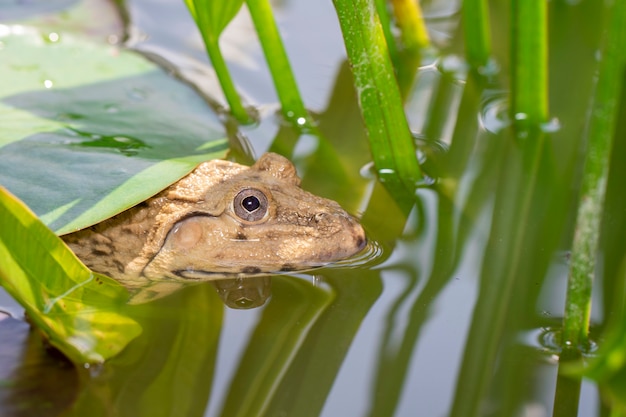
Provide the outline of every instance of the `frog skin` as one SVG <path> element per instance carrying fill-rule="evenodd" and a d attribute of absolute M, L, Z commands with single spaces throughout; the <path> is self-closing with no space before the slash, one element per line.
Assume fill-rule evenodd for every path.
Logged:
<path fill-rule="evenodd" d="M 185 283 L 254 275 L 267 275 L 289 271 L 307 270 L 347 258 L 361 251 L 366 244 L 366 236 L 360 224 L 334 201 L 316 196 L 301 189 L 295 168 L 285 157 L 267 152 L 251 168 L 224 160 L 214 160 L 202 163 L 188 175 L 153 197 L 128 210 L 98 224 L 62 237 L 75 254 L 92 270 L 112 277 L 130 289 L 150 287 L 155 294 L 172 292 Z"/>

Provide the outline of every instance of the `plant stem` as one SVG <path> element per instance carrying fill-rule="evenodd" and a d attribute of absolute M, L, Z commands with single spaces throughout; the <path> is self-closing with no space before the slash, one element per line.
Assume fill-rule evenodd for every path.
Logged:
<path fill-rule="evenodd" d="M 580 395 L 582 381 L 582 377 L 569 375 L 559 372 L 556 383 L 552 417 L 569 417 L 578 415 Z M 580 360 L 580 353 L 566 350 L 561 355 L 559 363 L 559 368 L 565 364 L 570 363 L 576 360 Z"/>
<path fill-rule="evenodd" d="M 185 1 L 199 29 L 204 42 L 207 53 L 216 73 L 228 104 L 233 115 L 239 122 L 246 123 L 251 121 L 251 118 L 242 104 L 241 99 L 236 90 L 225 61 L 219 48 L 219 33 L 211 20 L 210 11 L 206 4 L 201 3 L 197 5 L 193 0 L 185 0 Z"/>
<path fill-rule="evenodd" d="M 301 126 L 305 124 L 308 118 L 308 114 L 302 100 L 283 44 L 268 0 L 246 0 L 247 5 L 253 21 L 265 55 L 277 92 L 282 108 L 283 113 L 287 119 L 294 121 Z"/>
<path fill-rule="evenodd" d="M 611 141 L 615 132 L 617 108 L 622 88 L 625 58 L 623 47 L 626 41 L 626 27 L 622 26 L 626 18 L 626 2 L 616 2 L 612 9 L 610 26 L 607 30 L 605 44 L 589 120 L 586 131 L 587 149 L 573 244 L 563 328 L 563 344 L 575 349 L 587 347 L 588 341 L 588 330 L 591 305 L 591 292 L 595 271 L 601 220 L 603 211 L 611 148 Z"/>
<path fill-rule="evenodd" d="M 368 134 L 375 165 L 380 179 L 391 189 L 398 190 L 398 186 L 412 191 L 422 176 L 417 162 L 415 146 L 404 112 L 401 96 L 395 78 L 381 26 L 372 0 L 333 0 L 337 13 L 342 31 L 349 61 L 352 69 L 361 110 Z"/>
<path fill-rule="evenodd" d="M 462 15 L 463 19 L 465 36 L 467 60 L 473 68 L 485 67 L 488 63 L 491 51 L 491 45 L 489 31 L 489 14 L 486 0 L 464 0 L 463 3 Z"/>
<path fill-rule="evenodd" d="M 395 20 L 400 30 L 400 39 L 403 50 L 409 50 L 419 54 L 419 50 L 430 45 L 430 39 L 428 34 L 419 2 L 412 0 L 391 0 L 393 8 Z"/>
<path fill-rule="evenodd" d="M 206 49 L 219 81 L 226 99 L 230 107 L 231 112 L 236 119 L 242 123 L 247 123 L 251 121 L 251 118 L 242 104 L 241 99 L 236 90 L 225 61 L 219 48 L 218 41 L 213 42 L 205 37 L 204 32 L 203 37 L 205 41 Z"/>
<path fill-rule="evenodd" d="M 396 70 L 397 81 L 403 99 L 406 99 L 414 82 L 421 61 L 423 49 L 430 45 L 430 40 L 423 17 L 419 2 L 412 0 L 390 0 L 392 5 L 395 21 L 400 33 L 397 49 L 397 55 L 393 62 Z"/>
<path fill-rule="evenodd" d="M 392 26 L 391 19 L 389 13 L 387 0 L 374 0 L 376 8 L 386 41 L 390 57 L 393 63 L 396 63 L 398 59 L 398 47 L 396 44 L 396 40 L 392 32 Z"/>
<path fill-rule="evenodd" d="M 513 120 L 524 125 L 537 126 L 547 121 L 548 113 L 547 40 L 547 2 L 543 0 L 512 0 L 512 66 L 512 87 L 512 94 L 511 115 Z"/>

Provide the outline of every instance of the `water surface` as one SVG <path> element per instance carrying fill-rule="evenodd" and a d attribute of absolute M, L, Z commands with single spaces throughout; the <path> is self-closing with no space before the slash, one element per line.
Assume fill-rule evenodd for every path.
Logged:
<path fill-rule="evenodd" d="M 322 135 L 299 134 L 281 121 L 272 84 L 245 13 L 238 17 L 223 38 L 236 84 L 251 104 L 259 106 L 260 123 L 239 128 L 230 140 L 258 155 L 269 149 L 286 149 L 298 167 L 306 189 L 336 200 L 359 217 L 378 250 L 369 260 L 301 275 L 272 277 L 271 296 L 260 308 L 244 310 L 225 307 L 211 283 L 187 288 L 167 298 L 128 309 L 141 322 L 145 332 L 120 355 L 97 369 L 78 369 L 71 402 L 51 400 L 48 415 L 81 416 L 256 416 L 552 416 L 559 351 L 544 338 L 546 330 L 558 332 L 563 306 L 581 140 L 580 132 L 590 98 L 602 9 L 590 2 L 551 1 L 551 110 L 560 127 L 554 131 L 532 132 L 526 142 L 512 135 L 507 118 L 507 9 L 493 5 L 495 56 L 501 70 L 490 77 L 472 77 L 463 70 L 456 3 L 444 1 L 423 2 L 436 41 L 443 52 L 420 69 L 407 101 L 407 112 L 424 167 L 435 183 L 401 197 L 390 195 L 367 169 L 371 160 L 331 2 L 292 0 L 273 3 L 306 105 L 314 113 Z M 182 1 L 126 1 L 132 26 L 130 46 L 166 59 L 213 100 L 221 100 L 197 34 Z M 27 374 L 52 365 L 38 361 L 19 370 L 1 374 L 0 415 L 27 415 L 11 407 L 13 395 L 27 389 L 21 380 Z M 578 416 L 601 416 L 597 386 L 584 382 L 580 396 Z M 25 397 L 24 411 L 59 388 L 50 384 Z M 47 357 L 38 339 L 23 346 L 24 359 Z M 21 323 L 19 308 L 0 291 L 0 309 L 9 311 Z M 600 326 L 605 309 L 599 296 L 593 318 Z M 579 43 L 580 27 L 588 28 Z M 478 403 L 476 414 L 467 412 Z"/>

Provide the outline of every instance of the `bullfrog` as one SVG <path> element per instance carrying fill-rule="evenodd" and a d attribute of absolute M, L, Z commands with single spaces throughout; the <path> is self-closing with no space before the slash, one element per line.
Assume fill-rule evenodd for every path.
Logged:
<path fill-rule="evenodd" d="M 156 298 L 173 291 L 187 283 L 246 276 L 258 276 L 312 269 L 352 256 L 362 250 L 366 244 L 365 232 L 357 220 L 335 202 L 312 194 L 302 189 L 295 167 L 289 160 L 275 153 L 266 153 L 251 167 L 224 160 L 213 160 L 202 163 L 188 175 L 156 195 L 132 208 L 98 224 L 62 237 L 75 254 L 92 270 L 110 276 L 138 294 L 134 302 Z"/>

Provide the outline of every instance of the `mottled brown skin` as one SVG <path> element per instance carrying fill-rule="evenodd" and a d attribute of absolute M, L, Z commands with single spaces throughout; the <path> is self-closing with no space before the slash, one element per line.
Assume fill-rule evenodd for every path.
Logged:
<path fill-rule="evenodd" d="M 93 270 L 111 276 L 130 288 L 150 288 L 156 293 L 174 291 L 183 283 L 254 274 L 259 275 L 309 269 L 347 258 L 365 247 L 366 238 L 362 227 L 335 202 L 314 195 L 302 190 L 294 166 L 286 159 L 276 154 L 269 153 L 262 156 L 251 168 L 219 159 L 203 163 L 187 176 L 160 193 L 135 207 L 89 228 L 64 236 L 64 240 L 83 262 Z"/>

